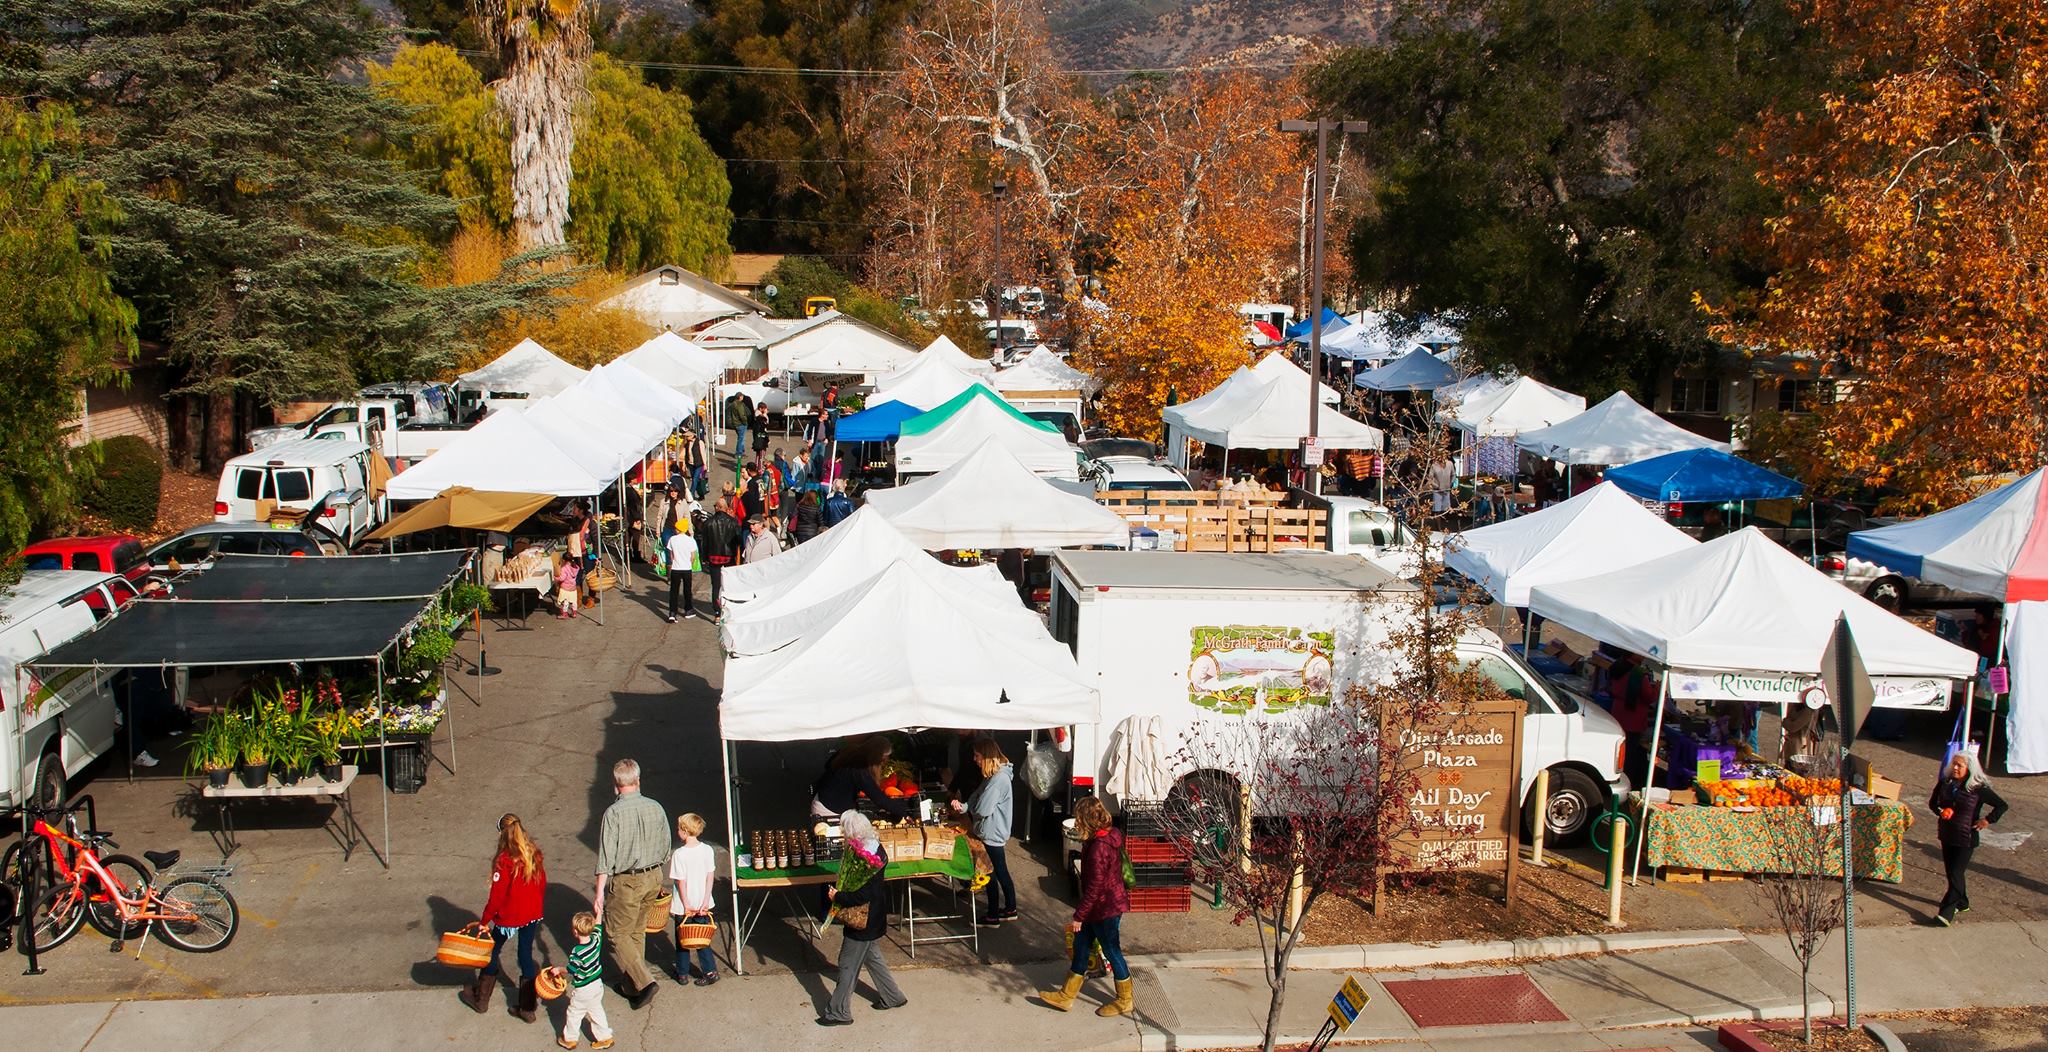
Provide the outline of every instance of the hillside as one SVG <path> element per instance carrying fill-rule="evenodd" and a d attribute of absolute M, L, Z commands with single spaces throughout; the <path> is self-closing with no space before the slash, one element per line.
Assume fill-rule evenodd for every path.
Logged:
<path fill-rule="evenodd" d="M 1085 69 L 1166 67 L 1194 64 L 1226 58 L 1239 62 L 1287 61 L 1316 46 L 1374 43 L 1396 10 L 1395 0 L 1050 0 L 1046 17 L 1074 66 Z"/>

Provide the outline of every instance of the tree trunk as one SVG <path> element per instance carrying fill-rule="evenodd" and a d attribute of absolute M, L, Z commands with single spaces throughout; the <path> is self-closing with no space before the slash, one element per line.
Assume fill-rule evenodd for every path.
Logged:
<path fill-rule="evenodd" d="M 206 395 L 204 437 L 200 453 L 201 467 L 207 471 L 218 471 L 234 454 L 235 394 L 231 391 L 215 391 Z"/>
<path fill-rule="evenodd" d="M 510 71 L 497 85 L 497 99 L 509 125 L 513 206 L 512 225 L 516 244 L 521 251 L 564 243 L 569 209 L 569 188 L 574 137 L 574 109 L 583 89 L 584 65 L 558 48 L 535 48 L 527 66 Z"/>
<path fill-rule="evenodd" d="M 1289 971 L 1288 964 L 1295 941 L 1294 935 L 1290 932 L 1278 937 L 1275 950 L 1274 970 L 1271 983 L 1271 996 L 1263 1035 L 1262 1052 L 1273 1052 L 1276 1043 L 1278 1023 L 1284 1006 Z"/>

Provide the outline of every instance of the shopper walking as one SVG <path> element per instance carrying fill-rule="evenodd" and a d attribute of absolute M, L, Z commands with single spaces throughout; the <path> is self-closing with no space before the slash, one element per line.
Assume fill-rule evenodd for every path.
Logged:
<path fill-rule="evenodd" d="M 848 810 L 839 817 L 845 845 L 837 883 L 827 889 L 845 932 L 837 961 L 837 982 L 826 1011 L 816 1020 L 819 1026 L 839 1026 L 852 1024 L 851 1003 L 861 969 L 866 968 L 877 995 L 874 1006 L 877 1010 L 889 1010 L 909 1003 L 885 964 L 878 942 L 887 930 L 887 898 L 883 873 L 888 861 L 872 823 L 858 811 Z"/>
<path fill-rule="evenodd" d="M 603 920 L 614 965 L 622 976 L 620 991 L 636 1011 L 653 997 L 658 988 L 645 959 L 645 919 L 648 908 L 659 900 L 663 887 L 662 871 L 670 856 L 670 837 L 667 816 L 661 805 L 641 793 L 641 768 L 634 759 L 622 759 L 612 767 L 616 798 L 602 816 L 598 849 L 594 907 Z"/>
<path fill-rule="evenodd" d="M 1938 819 L 1937 833 L 1947 880 L 1947 887 L 1934 920 L 1943 926 L 1950 926 L 1960 914 L 1971 909 L 1966 884 L 1967 869 L 1983 829 L 1998 822 L 2008 808 L 2007 803 L 1991 786 L 1974 754 L 1965 749 L 1952 756 L 1943 778 L 1930 795 L 1929 806 Z M 1988 815 L 1980 813 L 1986 805 L 1991 809 Z"/>
<path fill-rule="evenodd" d="M 699 839 L 707 824 L 699 814 L 687 813 L 677 817 L 677 833 L 683 844 L 672 853 L 667 876 L 673 884 L 670 911 L 673 920 L 676 946 L 676 976 L 680 985 L 692 983 L 691 950 L 685 947 L 685 926 L 714 924 L 712 889 L 716 871 L 715 851 Z M 709 986 L 719 981 L 714 952 L 708 944 L 694 949 L 697 962 L 696 986 Z"/>
<path fill-rule="evenodd" d="M 780 541 L 776 534 L 768 528 L 769 522 L 764 518 L 754 518 L 748 522 L 749 535 L 743 550 L 741 561 L 746 564 L 760 562 L 779 554 L 783 549 Z"/>
<path fill-rule="evenodd" d="M 577 1050 L 586 1020 L 589 1026 L 593 1049 L 601 1050 L 613 1047 L 614 1035 L 603 1006 L 600 954 L 606 941 L 604 928 L 594 911 L 580 911 L 571 918 L 571 931 L 577 942 L 568 949 L 567 980 L 572 987 L 565 1012 L 564 1029 L 556 1041 L 562 1049 Z"/>
<path fill-rule="evenodd" d="M 954 802 L 954 808 L 972 815 L 974 836 L 982 841 L 991 863 L 992 870 L 988 888 L 988 911 L 979 923 L 986 926 L 1018 921 L 1014 881 L 1006 862 L 1006 844 L 1012 829 L 1014 810 L 1014 767 L 993 739 L 981 738 L 972 743 L 971 755 L 983 779 L 965 803 Z"/>
<path fill-rule="evenodd" d="M 742 532 L 738 521 L 723 505 L 717 506 L 705 517 L 699 533 L 699 548 L 705 570 L 710 581 L 710 602 L 712 617 L 719 617 L 723 569 L 736 561 L 740 552 Z"/>
<path fill-rule="evenodd" d="M 751 424 L 752 432 L 752 450 L 756 460 L 763 460 L 771 442 L 768 435 L 769 417 L 765 404 L 756 404 Z"/>
<path fill-rule="evenodd" d="M 672 524 L 674 531 L 667 540 L 669 602 L 666 620 L 670 623 L 677 622 L 679 598 L 682 617 L 695 618 L 697 614 L 694 607 L 693 574 L 700 564 L 699 546 L 691 531 L 690 519 L 686 516 L 678 519 Z"/>
<path fill-rule="evenodd" d="M 535 942 L 539 933 L 546 884 L 543 854 L 526 833 L 517 814 L 506 813 L 498 822 L 499 836 L 488 898 L 479 920 L 490 930 L 493 942 L 490 961 L 458 996 L 479 1015 L 487 1011 L 500 973 L 499 953 L 507 939 L 515 939 L 521 979 L 511 1008 L 514 1015 L 531 1024 L 537 1010 Z"/>
<path fill-rule="evenodd" d="M 1085 982 L 1091 950 L 1098 947 L 1110 967 L 1116 986 L 1115 999 L 1096 1010 L 1099 1016 L 1108 1017 L 1129 1013 L 1133 1009 L 1130 973 L 1120 946 L 1120 918 L 1128 909 L 1128 890 L 1122 875 L 1123 835 L 1112 826 L 1108 811 L 1099 799 L 1087 796 L 1075 808 L 1076 829 L 1084 844 L 1081 881 L 1081 897 L 1068 928 L 1074 935 L 1069 973 L 1061 990 L 1040 992 L 1041 1000 L 1062 1011 L 1069 1010 Z"/>
<path fill-rule="evenodd" d="M 822 517 L 823 511 L 821 502 L 815 489 L 807 488 L 797 500 L 791 514 L 789 530 L 794 542 L 800 544 L 818 535 L 823 529 Z"/>

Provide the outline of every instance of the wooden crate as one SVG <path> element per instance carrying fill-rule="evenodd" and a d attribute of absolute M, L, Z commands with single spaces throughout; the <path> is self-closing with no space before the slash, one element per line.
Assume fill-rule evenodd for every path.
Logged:
<path fill-rule="evenodd" d="M 1747 880 L 1750 874 L 1740 872 L 1675 866 L 1664 866 L 1660 879 L 1668 883 L 1736 882 Z"/>

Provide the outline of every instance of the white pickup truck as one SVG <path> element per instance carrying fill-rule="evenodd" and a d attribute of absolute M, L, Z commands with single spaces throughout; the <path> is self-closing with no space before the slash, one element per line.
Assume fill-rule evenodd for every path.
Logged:
<path fill-rule="evenodd" d="M 1409 584 L 1362 557 L 1307 551 L 1243 554 L 1062 550 L 1051 556 L 1051 634 L 1071 647 L 1082 670 L 1101 691 L 1101 721 L 1072 728 L 1071 778 L 1066 801 L 1100 787 L 1114 731 L 1130 716 L 1161 717 L 1169 751 L 1176 737 L 1208 720 L 1268 718 L 1275 697 L 1291 705 L 1310 695 L 1336 699 L 1387 644 L 1388 621 Z M 1622 769 L 1623 730 L 1606 711 L 1545 681 L 1487 631 L 1476 630 L 1460 643 L 1457 654 L 1525 705 L 1520 794 L 1525 832 L 1537 821 L 1533 791 L 1537 771 L 1550 770 L 1546 837 L 1558 843 L 1582 839 L 1601 810 L 1629 785 Z M 1231 782 L 1226 771 L 1172 771 L 1177 787 Z M 1240 637 L 1264 640 L 1232 649 L 1227 641 Z"/>
<path fill-rule="evenodd" d="M 337 438 L 365 442 L 400 469 L 427 457 L 474 425 L 488 410 L 488 403 L 468 410 L 466 417 L 457 417 L 462 412 L 459 392 L 444 384 L 394 383 L 364 388 L 357 398 L 334 403 L 304 423 L 256 429 L 249 432 L 250 451 L 296 439 Z"/>

